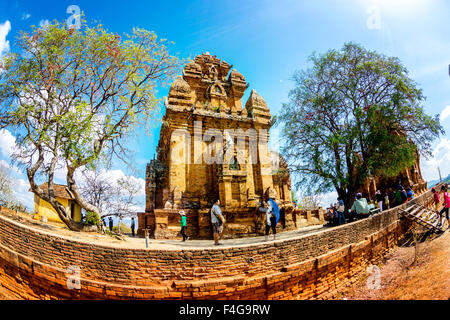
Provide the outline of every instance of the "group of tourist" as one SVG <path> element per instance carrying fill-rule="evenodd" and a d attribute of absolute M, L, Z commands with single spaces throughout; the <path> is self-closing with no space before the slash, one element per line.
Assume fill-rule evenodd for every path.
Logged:
<path fill-rule="evenodd" d="M 273 234 L 273 239 L 276 240 L 276 226 L 278 222 L 279 217 L 279 213 L 278 206 L 272 198 L 268 198 L 268 200 L 262 203 L 261 207 L 259 209 L 260 211 L 265 213 L 265 238 L 266 242 L 271 229 Z M 211 217 L 211 223 L 214 240 L 214 245 L 218 245 L 222 244 L 219 241 L 224 229 L 224 225 L 226 221 L 224 217 L 220 208 L 220 201 L 218 198 L 214 203 L 210 211 Z M 190 239 L 189 238 L 186 233 L 187 229 L 187 219 L 184 210 L 179 210 L 180 220 L 181 232 L 183 242 Z"/>
<path fill-rule="evenodd" d="M 392 193 L 388 190 L 384 192 L 377 190 L 373 201 L 365 199 L 362 194 L 358 193 L 350 209 L 346 213 L 344 202 L 341 198 L 338 198 L 338 202 L 328 208 L 329 222 L 332 225 L 340 225 L 350 221 L 366 218 L 373 212 L 381 212 L 386 209 L 390 209 L 391 207 L 390 203 L 392 203 L 392 208 L 403 204 L 413 199 L 414 197 L 414 192 L 410 187 L 404 188 L 400 183 Z M 434 196 L 433 197 L 435 206 L 435 210 L 438 214 L 439 221 L 438 226 L 442 227 L 445 220 L 443 219 L 444 213 L 450 227 L 449 213 L 450 209 L 450 197 L 448 191 L 448 186 L 445 185 L 440 188 L 440 192 L 433 187 L 431 190 Z M 442 194 L 443 199 L 442 203 L 440 193 Z M 443 208 L 439 210 L 441 204 Z"/>
<path fill-rule="evenodd" d="M 109 231 L 112 232 L 113 232 L 114 223 L 112 217 L 110 216 L 108 217 L 108 221 Z M 135 220 L 133 216 L 131 219 L 131 233 L 134 238 L 135 235 Z M 104 233 L 106 226 L 106 217 L 104 218 L 102 218 L 102 230 Z"/>
<path fill-rule="evenodd" d="M 350 209 L 346 213 L 344 200 L 339 197 L 337 202 L 328 209 L 330 216 L 330 223 L 333 225 L 340 225 L 344 224 L 348 221 L 363 219 L 370 216 L 371 212 L 381 212 L 385 209 L 390 209 L 390 203 L 393 203 L 392 207 L 404 204 L 414 198 L 414 193 L 409 186 L 406 190 L 400 183 L 396 188 L 396 192 L 389 196 L 389 190 L 383 192 L 377 190 L 375 196 L 374 201 L 368 200 L 360 193 L 357 193 L 354 201 Z M 274 241 L 276 238 L 276 227 L 279 215 L 278 207 L 273 199 L 269 198 L 263 202 L 259 210 L 265 213 L 265 238 L 266 242 L 271 229 Z M 218 198 L 211 208 L 210 215 L 212 229 L 214 240 L 214 245 L 221 245 L 219 241 L 223 231 L 225 219 L 220 208 L 220 201 Z M 450 225 L 449 215 L 450 205 L 450 197 L 448 191 L 448 186 L 442 186 L 440 190 L 443 196 L 442 209 L 438 210 L 441 203 L 439 191 L 433 187 L 432 190 L 435 207 L 435 211 L 439 213 L 439 221 L 438 225 L 443 226 L 443 213 Z M 179 213 L 181 218 L 180 221 L 182 240 L 183 242 L 190 239 L 187 235 L 187 217 L 183 209 Z M 110 233 L 113 231 L 113 219 L 109 216 L 108 221 Z M 135 221 L 133 216 L 131 226 L 132 236 L 135 237 Z M 102 224 L 106 227 L 105 217 Z M 378 210 L 372 210 L 377 206 Z"/>
<path fill-rule="evenodd" d="M 392 202 L 392 207 L 404 204 L 404 203 L 413 199 L 414 197 L 414 192 L 410 187 L 404 188 L 400 183 L 395 189 L 395 193 L 390 191 L 389 189 L 385 191 L 377 190 L 373 199 L 363 197 L 362 193 L 357 193 L 354 201 L 350 209 L 346 212 L 343 199 L 339 197 L 334 205 L 333 204 L 327 209 L 331 226 L 332 225 L 340 225 L 350 221 L 367 218 L 371 214 L 377 212 L 382 212 L 383 210 L 390 209 Z"/>
<path fill-rule="evenodd" d="M 375 196 L 374 201 L 368 200 L 360 193 L 357 193 L 350 210 L 346 213 L 344 200 L 339 197 L 337 202 L 330 209 L 332 217 L 331 222 L 335 225 L 340 225 L 344 224 L 348 221 L 363 219 L 370 216 L 371 212 L 382 212 L 383 210 L 391 208 L 390 203 L 393 202 L 392 208 L 414 199 L 414 194 L 411 188 L 404 188 L 399 184 L 396 188 L 396 192 L 389 196 L 389 190 L 385 192 L 377 190 Z M 266 242 L 271 229 L 274 241 L 276 238 L 276 226 L 278 222 L 279 214 L 278 207 L 273 199 L 269 198 L 267 201 L 263 202 L 259 210 L 265 213 L 265 238 Z M 210 209 L 210 216 L 212 229 L 214 240 L 214 245 L 221 245 L 219 241 L 224 229 L 225 219 L 220 208 L 220 201 L 218 198 Z M 441 191 L 443 194 L 443 206 L 442 210 L 438 210 L 440 203 L 440 194 L 435 188 L 431 188 L 434 195 L 435 210 L 439 212 L 440 222 L 442 226 L 442 218 L 444 213 L 446 213 L 446 218 L 449 222 L 450 197 L 447 191 L 447 186 L 442 186 Z M 187 219 L 184 210 L 178 211 L 181 217 L 180 221 L 182 240 L 183 242 L 189 239 L 187 235 Z M 134 217 L 132 224 L 133 237 L 134 235 Z M 110 230 L 112 230 L 112 219 L 110 216 Z"/>
<path fill-rule="evenodd" d="M 218 198 L 213 205 L 210 212 L 211 214 L 211 222 L 214 240 L 214 245 L 220 245 L 219 240 L 223 230 L 225 219 L 221 211 L 220 206 L 220 201 Z M 180 224 L 181 228 L 180 232 L 182 236 L 182 241 L 184 242 L 190 238 L 187 235 L 187 219 L 185 211 L 180 209 L 179 213 L 180 217 Z"/>
<path fill-rule="evenodd" d="M 211 214 L 211 222 L 214 240 L 214 245 L 220 245 L 219 239 L 223 231 L 225 220 L 220 208 L 220 201 L 218 198 L 213 205 L 210 212 Z M 180 232 L 182 236 L 182 241 L 190 240 L 186 233 L 187 229 L 187 219 L 184 210 L 180 210 L 179 213 L 181 218 L 180 223 L 181 228 Z"/>

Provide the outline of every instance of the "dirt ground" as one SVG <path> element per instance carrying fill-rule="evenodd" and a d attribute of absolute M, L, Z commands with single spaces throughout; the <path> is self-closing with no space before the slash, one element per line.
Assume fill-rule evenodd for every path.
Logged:
<path fill-rule="evenodd" d="M 444 234 L 434 239 L 419 243 L 418 260 L 413 264 L 415 247 L 398 247 L 386 257 L 385 261 L 380 267 L 380 284 L 379 289 L 370 289 L 371 283 L 367 284 L 368 277 L 372 277 L 373 273 L 364 277 L 345 295 L 341 298 L 348 300 L 450 300 L 450 249 L 449 245 L 450 235 L 450 230 L 447 230 Z"/>

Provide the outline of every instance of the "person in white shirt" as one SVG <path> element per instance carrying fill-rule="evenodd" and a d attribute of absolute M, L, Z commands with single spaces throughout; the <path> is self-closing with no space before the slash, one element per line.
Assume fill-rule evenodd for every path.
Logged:
<path fill-rule="evenodd" d="M 220 201 L 218 198 L 211 209 L 211 221 L 213 229 L 214 243 L 216 245 L 220 245 L 219 241 L 220 235 L 223 231 L 223 227 L 225 219 L 224 218 L 221 211 L 220 206 Z"/>
<path fill-rule="evenodd" d="M 273 238 L 275 241 L 276 237 L 276 218 L 274 213 L 273 215 L 273 209 L 271 203 L 270 205 L 270 201 L 269 201 L 265 203 L 265 207 L 266 211 L 265 210 L 266 216 L 266 226 L 265 239 L 267 242 L 270 229 L 272 229 L 273 234 Z"/>

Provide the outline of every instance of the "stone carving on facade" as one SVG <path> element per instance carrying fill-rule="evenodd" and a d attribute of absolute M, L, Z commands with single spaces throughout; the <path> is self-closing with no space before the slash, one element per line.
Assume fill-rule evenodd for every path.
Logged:
<path fill-rule="evenodd" d="M 172 201 L 171 203 L 169 200 L 165 202 L 164 209 L 173 209 L 174 205 L 173 207 Z"/>

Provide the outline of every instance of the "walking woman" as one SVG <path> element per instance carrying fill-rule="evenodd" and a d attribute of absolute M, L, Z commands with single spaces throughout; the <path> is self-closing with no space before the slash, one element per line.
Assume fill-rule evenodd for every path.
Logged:
<path fill-rule="evenodd" d="M 447 222 L 450 228 L 449 214 L 450 206 L 450 197 L 446 186 L 442 186 L 441 188 L 441 192 L 443 192 L 443 199 L 444 197 L 443 204 L 443 208 L 440 212 L 439 214 L 440 216 L 440 227 L 443 227 L 444 224 L 443 219 L 443 214 L 446 213 L 446 216 Z"/>
<path fill-rule="evenodd" d="M 187 225 L 187 221 L 185 213 L 182 209 L 179 213 L 181 217 L 181 221 L 180 223 L 181 227 L 181 231 L 180 232 L 183 238 L 183 242 L 187 240 L 188 238 L 188 236 L 186 234 Z"/>

